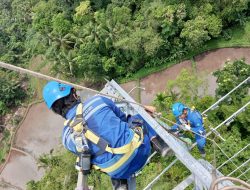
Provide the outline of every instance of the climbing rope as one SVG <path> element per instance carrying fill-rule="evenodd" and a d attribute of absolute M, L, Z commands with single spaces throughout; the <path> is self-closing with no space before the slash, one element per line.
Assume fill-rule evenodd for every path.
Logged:
<path fill-rule="evenodd" d="M 138 105 L 145 109 L 147 108 L 143 105 L 139 103 L 131 101 L 125 100 L 116 96 L 111 95 L 99 92 L 99 91 L 89 88 L 79 85 L 63 80 L 43 74 L 33 71 L 19 67 L 9 64 L 5 63 L 0 61 L 0 67 L 11 70 L 21 73 L 26 74 L 28 74 L 35 77 L 47 80 L 53 80 L 62 83 L 67 84 L 79 89 L 85 90 L 96 93 L 103 96 L 117 99 L 117 100 Z M 184 142 L 183 140 L 176 136 L 175 137 Z M 205 138 L 207 138 L 197 133 L 194 133 L 201 136 Z M 165 128 L 163 128 L 169 132 L 171 132 Z M 174 136 L 172 132 L 171 134 Z M 173 124 L 174 122 L 171 121 Z M 169 121 L 171 120 L 167 120 Z"/>
<path fill-rule="evenodd" d="M 158 115 L 159 118 L 168 122 L 172 124 L 176 125 L 180 127 L 182 127 L 182 125 L 172 121 L 168 119 Z M 199 136 L 209 140 L 212 142 L 213 142 L 213 140 L 207 137 L 193 131 L 188 129 L 185 130 L 188 131 Z"/>
<path fill-rule="evenodd" d="M 28 74 L 35 77 L 46 80 L 53 80 L 62 83 L 70 85 L 78 89 L 86 90 L 103 96 L 116 99 L 120 101 L 123 101 L 129 103 L 138 105 L 144 108 L 145 108 L 144 105 L 141 104 L 136 102 L 125 100 L 116 96 L 111 95 L 99 92 L 99 91 L 79 85 L 63 80 L 53 77 L 43 74 L 33 71 L 19 67 L 9 64 L 5 63 L 0 61 L 0 67 L 14 71 L 18 72 L 22 74 Z"/>

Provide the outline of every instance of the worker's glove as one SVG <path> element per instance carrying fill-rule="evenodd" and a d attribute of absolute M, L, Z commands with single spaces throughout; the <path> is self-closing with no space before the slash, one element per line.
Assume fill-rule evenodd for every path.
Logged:
<path fill-rule="evenodd" d="M 200 135 L 205 137 L 206 133 L 206 131 L 204 130 L 199 130 L 198 132 Z"/>
<path fill-rule="evenodd" d="M 181 127 L 182 130 L 186 131 L 190 131 L 191 129 L 191 127 L 187 124 L 182 124 Z"/>

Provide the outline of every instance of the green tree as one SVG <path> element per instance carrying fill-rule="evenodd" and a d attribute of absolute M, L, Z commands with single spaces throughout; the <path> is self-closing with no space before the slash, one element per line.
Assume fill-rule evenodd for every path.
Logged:
<path fill-rule="evenodd" d="M 219 8 L 220 16 L 221 17 L 223 21 L 225 26 L 227 26 L 235 22 L 237 22 L 241 23 L 241 21 L 245 16 L 245 11 L 247 10 L 249 1 L 247 0 L 220 0 L 214 5 Z"/>
<path fill-rule="evenodd" d="M 203 17 L 199 16 L 193 20 L 189 20 L 184 24 L 184 28 L 182 30 L 180 37 L 184 38 L 185 40 L 186 45 L 191 49 L 195 49 L 199 47 L 206 41 L 211 39 L 209 35 L 208 36 L 208 32 L 206 29 L 206 21 Z"/>
<path fill-rule="evenodd" d="M 170 111 L 171 109 L 172 104 L 177 100 L 177 94 L 173 94 L 169 96 L 164 93 L 165 92 L 161 92 L 157 94 L 155 98 L 153 103 L 154 105 L 155 107 L 156 105 L 157 110 L 161 111 L 162 112 Z"/>
<path fill-rule="evenodd" d="M 98 52 L 98 48 L 92 43 L 88 42 L 90 43 L 88 43 L 81 45 L 80 49 L 76 57 L 75 58 L 76 63 L 77 63 L 75 68 L 76 74 L 77 77 L 81 77 L 85 79 L 87 81 L 102 81 L 105 76 L 105 72 L 103 68 L 103 64 L 100 53 Z"/>
<path fill-rule="evenodd" d="M 84 1 L 80 2 L 80 5 L 75 8 L 75 12 L 73 16 L 74 22 L 80 25 L 82 25 L 88 23 L 92 18 L 93 20 L 93 11 L 90 5 L 90 1 Z"/>
<path fill-rule="evenodd" d="M 115 43 L 115 46 L 126 50 L 129 50 L 136 53 L 142 53 L 148 55 L 153 55 L 158 49 L 161 45 L 163 41 L 153 30 L 149 28 L 145 29 L 136 28 L 134 31 L 131 31 L 130 35 L 126 37 L 123 38 Z"/>
<path fill-rule="evenodd" d="M 58 8 L 54 2 L 50 0 L 51 1 L 46 2 L 44 1 L 40 1 L 33 9 L 34 13 L 33 20 L 32 24 L 35 29 L 40 32 L 44 34 L 51 32 L 53 30 L 52 27 L 52 19 L 55 14 L 58 10 Z"/>
<path fill-rule="evenodd" d="M 180 74 L 179 74 L 175 80 L 172 80 L 168 81 L 166 91 L 167 94 L 172 96 L 176 96 L 177 91 L 178 93 L 178 100 L 188 103 L 189 102 L 193 102 L 199 97 L 205 96 L 206 88 L 205 81 L 199 76 L 191 71 L 186 69 L 183 69 Z M 203 92 L 200 94 L 199 95 L 199 90 Z M 205 87 L 205 88 L 202 89 L 201 86 Z"/>
<path fill-rule="evenodd" d="M 25 97 L 26 95 L 25 91 L 22 89 L 20 81 L 18 79 L 14 79 L 17 77 L 15 76 L 11 76 L 11 74 L 6 74 L 2 72 L 0 72 L 1 77 L 0 80 L 0 115 L 2 116 L 7 113 L 8 109 L 19 105 Z"/>
<path fill-rule="evenodd" d="M 239 59 L 241 60 L 230 61 L 226 61 L 224 68 L 213 73 L 214 76 L 217 77 L 217 82 L 218 86 L 216 90 L 216 97 L 220 97 L 224 95 L 230 91 L 249 76 L 250 70 L 250 65 L 246 64 L 245 59 Z M 231 95 L 232 99 L 232 101 L 236 103 L 241 101 L 248 93 L 248 88 L 246 88 L 250 86 L 249 82 L 241 86 L 236 92 Z"/>
<path fill-rule="evenodd" d="M 66 15 L 63 13 L 58 13 L 58 14 L 53 16 L 52 21 L 52 26 L 53 30 L 52 32 L 58 35 L 66 35 L 70 30 L 71 26 L 70 21 L 66 19 Z"/>

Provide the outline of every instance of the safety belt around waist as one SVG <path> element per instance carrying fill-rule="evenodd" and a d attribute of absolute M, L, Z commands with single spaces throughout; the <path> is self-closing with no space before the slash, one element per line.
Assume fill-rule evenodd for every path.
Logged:
<path fill-rule="evenodd" d="M 125 154 L 133 151 L 140 146 L 143 140 L 143 132 L 142 128 L 135 128 L 139 131 L 139 135 L 133 131 L 134 135 L 131 141 L 125 145 L 121 147 L 115 148 L 110 147 L 108 142 L 104 139 L 100 137 L 93 132 L 89 129 L 87 127 L 86 122 L 83 117 L 83 105 L 81 102 L 77 107 L 75 119 L 66 120 L 65 125 L 70 126 L 76 132 L 83 132 L 83 133 L 87 139 L 96 145 L 100 148 L 100 151 L 96 154 L 99 155 L 105 152 L 105 151 L 110 153 L 113 154 Z"/>

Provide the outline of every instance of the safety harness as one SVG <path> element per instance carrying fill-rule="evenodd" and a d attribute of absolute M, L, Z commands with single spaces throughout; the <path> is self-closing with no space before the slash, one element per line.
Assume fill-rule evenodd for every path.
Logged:
<path fill-rule="evenodd" d="M 76 109 L 76 116 L 73 118 L 66 121 L 64 122 L 65 126 L 69 126 L 73 131 L 73 132 L 78 134 L 81 133 L 85 136 L 87 140 L 88 140 L 94 144 L 100 149 L 95 155 L 96 156 L 103 154 L 104 152 L 108 152 L 112 154 L 115 154 L 122 155 L 120 159 L 111 165 L 107 167 L 102 167 L 106 164 L 100 164 L 103 166 L 97 165 L 92 165 L 93 168 L 108 173 L 114 172 L 117 170 L 124 164 L 128 161 L 135 152 L 138 147 L 140 146 L 143 141 L 143 131 L 141 127 L 136 127 L 132 129 L 133 133 L 133 137 L 131 141 L 123 146 L 117 148 L 113 148 L 109 146 L 109 144 L 106 140 L 99 136 L 89 129 L 83 115 L 83 104 L 79 103 Z"/>

